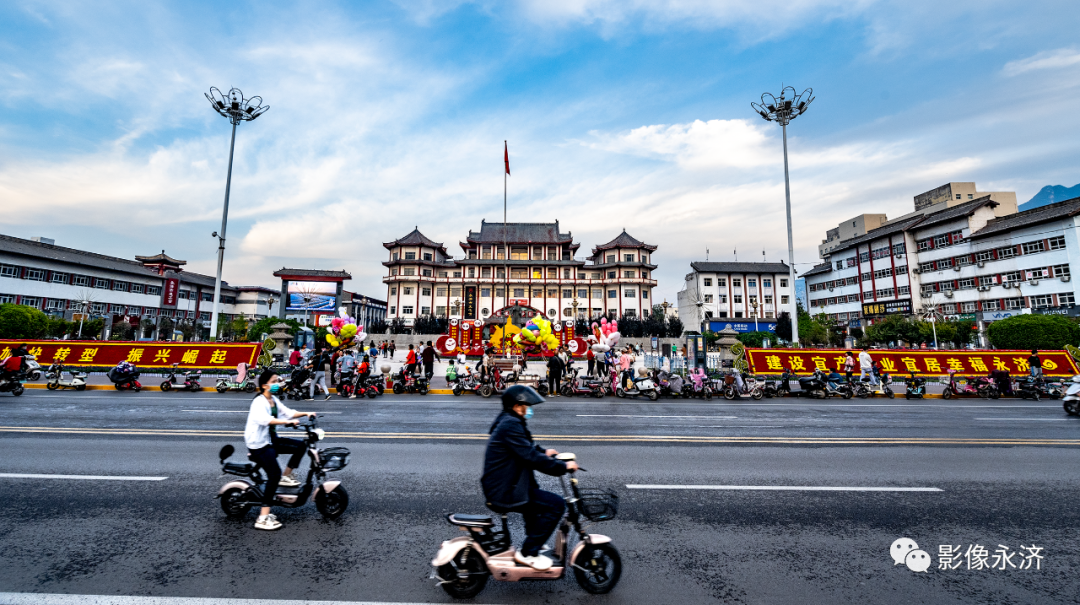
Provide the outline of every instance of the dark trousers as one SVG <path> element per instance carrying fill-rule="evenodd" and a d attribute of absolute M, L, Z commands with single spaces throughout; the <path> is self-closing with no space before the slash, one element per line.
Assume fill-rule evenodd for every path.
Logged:
<path fill-rule="evenodd" d="M 522 556 L 535 556 L 539 554 L 540 550 L 556 528 L 565 510 L 565 501 L 562 496 L 533 487 L 530 491 L 530 502 L 516 511 L 522 514 L 525 524 L 526 538 L 521 548 Z"/>
<path fill-rule="evenodd" d="M 593 376 L 595 372 L 596 360 L 594 359 L 588 359 L 588 367 L 587 376 Z"/>
<path fill-rule="evenodd" d="M 295 439 L 283 438 L 272 435 L 272 444 L 256 450 L 249 450 L 249 458 L 263 469 L 267 477 L 267 482 L 264 489 L 263 500 L 264 506 L 273 506 L 275 494 L 282 476 L 282 472 L 277 460 L 279 454 L 291 454 L 287 466 L 289 468 L 296 469 L 302 460 L 306 447 L 303 441 Z"/>
<path fill-rule="evenodd" d="M 549 393 L 553 395 L 558 394 L 561 381 L 562 372 L 557 370 L 549 370 L 548 375 L 549 389 Z"/>
<path fill-rule="evenodd" d="M 433 375 L 434 371 L 433 369 L 434 361 L 429 362 L 425 361 L 423 363 L 425 375 L 429 382 Z"/>

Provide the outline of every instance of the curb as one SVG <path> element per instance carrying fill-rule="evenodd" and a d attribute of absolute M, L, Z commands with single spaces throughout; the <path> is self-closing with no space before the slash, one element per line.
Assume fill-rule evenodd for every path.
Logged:
<path fill-rule="evenodd" d="M 112 391 L 116 390 L 114 386 L 110 385 L 86 385 L 85 391 L 95 391 L 99 390 L 106 391 Z M 24 389 L 47 389 L 46 383 L 24 383 Z M 447 395 L 452 394 L 452 389 L 429 389 L 428 394 Z M 144 391 L 162 391 L 160 386 L 144 385 L 141 390 Z M 216 388 L 212 387 L 202 387 L 200 392 L 216 392 Z M 337 388 L 330 388 L 329 391 L 333 394 L 337 394 Z M 58 391 L 72 390 L 70 387 L 68 388 L 59 388 Z M 391 390 L 387 390 L 384 394 L 395 395 Z M 183 392 L 183 389 L 178 388 L 171 391 Z"/>

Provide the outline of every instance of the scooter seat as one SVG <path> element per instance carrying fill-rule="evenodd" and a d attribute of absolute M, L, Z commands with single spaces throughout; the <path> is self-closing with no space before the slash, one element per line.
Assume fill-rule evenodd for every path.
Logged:
<path fill-rule="evenodd" d="M 223 470 L 225 473 L 243 476 L 249 475 L 253 472 L 255 465 L 251 463 L 224 463 Z"/>
<path fill-rule="evenodd" d="M 450 523 L 454 525 L 466 527 L 494 527 L 494 522 L 491 517 L 484 515 L 462 514 L 450 514 L 446 516 Z"/>

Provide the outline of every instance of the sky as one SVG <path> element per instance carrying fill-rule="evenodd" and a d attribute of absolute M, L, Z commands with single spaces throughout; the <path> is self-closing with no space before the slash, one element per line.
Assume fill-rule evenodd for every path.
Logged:
<path fill-rule="evenodd" d="M 203 98 L 211 86 L 261 96 L 271 108 L 257 120 L 238 127 L 223 278 L 234 285 L 279 285 L 270 273 L 281 267 L 349 270 L 347 289 L 383 298 L 387 243 L 417 228 L 460 258 L 460 242 L 484 220 L 502 221 L 504 139 L 510 150 L 509 221 L 560 222 L 586 253 L 623 231 L 656 246 L 657 300 L 674 301 L 693 260 L 777 261 L 787 259 L 781 127 L 763 120 L 749 107 L 764 92 L 813 87 L 814 103 L 788 127 L 796 268 L 803 272 L 818 262 L 816 250 L 827 229 L 863 212 L 910 213 L 915 195 L 951 181 L 976 181 L 980 191 L 1015 191 L 1021 204 L 1046 185 L 1080 183 L 1080 44 L 1074 40 L 1080 17 L 1074 1 L 674 0 L 418 0 L 394 2 L 203 2 L 6 0 L 0 9 L 0 234 L 53 237 L 57 244 L 126 258 L 165 251 L 199 273 L 214 273 L 229 147 L 229 125 Z"/>

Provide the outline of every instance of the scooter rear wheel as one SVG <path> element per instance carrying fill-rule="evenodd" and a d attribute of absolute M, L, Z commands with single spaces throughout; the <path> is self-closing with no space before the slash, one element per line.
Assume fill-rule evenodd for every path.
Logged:
<path fill-rule="evenodd" d="M 50 390 L 56 390 L 59 386 L 57 382 L 48 382 L 47 385 L 47 389 Z"/>
<path fill-rule="evenodd" d="M 493 388 L 489 385 L 484 384 L 479 389 L 479 393 L 482 397 L 486 398 L 490 398 L 493 393 Z"/>
<path fill-rule="evenodd" d="M 464 390 L 461 386 L 460 384 L 455 384 L 452 389 L 452 392 L 454 396 L 460 396 L 463 394 Z"/>
<path fill-rule="evenodd" d="M 1075 416 L 1080 415 L 1080 400 L 1066 400 L 1063 404 L 1064 411 L 1069 415 Z"/>
<path fill-rule="evenodd" d="M 490 576 L 489 572 L 480 554 L 473 549 L 466 549 L 459 552 L 451 562 L 441 566 L 437 570 L 437 574 L 443 582 L 441 586 L 446 593 L 456 599 L 472 599 L 483 590 Z M 465 578 L 459 577 L 459 570 L 465 574 Z"/>
<path fill-rule="evenodd" d="M 231 488 L 220 496 L 220 502 L 223 512 L 230 518 L 236 519 L 244 517 L 253 505 L 241 501 L 243 496 L 244 490 L 237 488 Z"/>
<path fill-rule="evenodd" d="M 396 394 L 402 394 L 404 390 L 403 386 L 399 383 L 394 383 L 393 389 L 393 393 Z"/>
<path fill-rule="evenodd" d="M 328 493 L 320 491 L 315 500 L 317 510 L 327 519 L 335 519 L 339 517 L 344 513 L 348 506 L 349 501 L 347 491 L 340 485 L 332 491 Z"/>
<path fill-rule="evenodd" d="M 583 589 L 592 594 L 606 594 L 614 588 L 620 579 L 622 567 L 621 558 L 616 548 L 610 543 L 587 545 L 579 554 L 574 562 L 574 573 L 576 581 Z"/>

